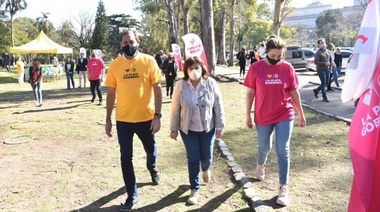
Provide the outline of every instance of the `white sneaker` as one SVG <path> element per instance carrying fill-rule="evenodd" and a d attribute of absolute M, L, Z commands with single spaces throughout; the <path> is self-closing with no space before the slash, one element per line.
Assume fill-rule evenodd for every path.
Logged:
<path fill-rule="evenodd" d="M 209 170 L 202 172 L 202 176 L 203 182 L 208 183 L 211 179 L 211 171 Z"/>
<path fill-rule="evenodd" d="M 38 101 L 35 101 L 35 106 L 39 106 L 40 105 Z"/>
<path fill-rule="evenodd" d="M 261 181 L 262 180 L 266 179 L 265 178 L 265 166 L 264 164 L 262 165 L 257 164 L 256 171 L 256 178 Z"/>
<path fill-rule="evenodd" d="M 198 204 L 198 200 L 199 192 L 195 189 L 193 189 L 192 188 L 191 193 L 187 201 L 189 203 L 193 205 L 194 205 Z"/>
<path fill-rule="evenodd" d="M 280 205 L 285 206 L 289 204 L 288 190 L 288 186 L 286 185 L 281 185 L 279 189 L 279 193 L 276 203 Z"/>

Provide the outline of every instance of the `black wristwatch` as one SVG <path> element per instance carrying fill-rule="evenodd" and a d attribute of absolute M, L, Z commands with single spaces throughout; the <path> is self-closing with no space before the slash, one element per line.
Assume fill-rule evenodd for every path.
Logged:
<path fill-rule="evenodd" d="M 162 114 L 160 113 L 154 113 L 154 116 L 158 116 L 156 117 L 161 118 L 162 116 Z"/>

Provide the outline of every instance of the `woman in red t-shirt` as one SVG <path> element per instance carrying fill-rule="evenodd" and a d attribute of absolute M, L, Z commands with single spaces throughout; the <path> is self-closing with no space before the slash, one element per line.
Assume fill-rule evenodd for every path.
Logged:
<path fill-rule="evenodd" d="M 32 66 L 30 66 L 29 71 L 29 77 L 30 75 L 29 82 L 32 87 L 35 99 L 35 105 L 37 106 L 41 106 L 42 104 L 42 78 L 43 74 L 42 73 L 42 69 L 38 60 L 34 60 Z"/>
<path fill-rule="evenodd" d="M 275 141 L 277 157 L 278 157 L 279 181 L 280 185 L 279 194 L 276 202 L 280 205 L 287 205 L 289 201 L 288 198 L 288 184 L 290 160 L 289 157 L 289 151 L 290 141 L 294 118 L 294 106 L 297 111 L 299 118 L 298 126 L 304 127 L 306 122 L 301 103 L 300 95 L 298 91 L 298 81 L 297 76 L 291 64 L 285 61 L 281 60 L 284 55 L 286 48 L 285 41 L 273 35 L 266 40 L 266 58 L 251 65 L 244 83 L 247 88 L 246 101 L 246 124 L 249 128 L 253 127 L 251 113 L 253 102 L 255 102 L 254 109 L 254 121 L 256 125 L 258 140 L 258 163 L 256 169 L 256 176 L 259 181 L 265 179 L 265 166 L 268 154 L 272 146 L 273 131 L 276 131 Z"/>

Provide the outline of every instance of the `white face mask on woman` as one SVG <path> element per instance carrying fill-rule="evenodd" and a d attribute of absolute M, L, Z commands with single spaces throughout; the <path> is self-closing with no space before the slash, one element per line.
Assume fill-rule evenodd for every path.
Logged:
<path fill-rule="evenodd" d="M 191 80 L 196 81 L 200 79 L 201 75 L 201 69 L 197 68 L 199 69 L 188 70 L 189 77 Z"/>

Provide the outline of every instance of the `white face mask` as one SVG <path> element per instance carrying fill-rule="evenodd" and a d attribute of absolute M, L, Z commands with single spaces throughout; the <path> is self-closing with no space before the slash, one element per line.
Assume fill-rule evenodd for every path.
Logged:
<path fill-rule="evenodd" d="M 194 81 L 199 80 L 201 76 L 201 69 L 193 69 L 192 71 L 188 70 L 189 78 Z"/>

